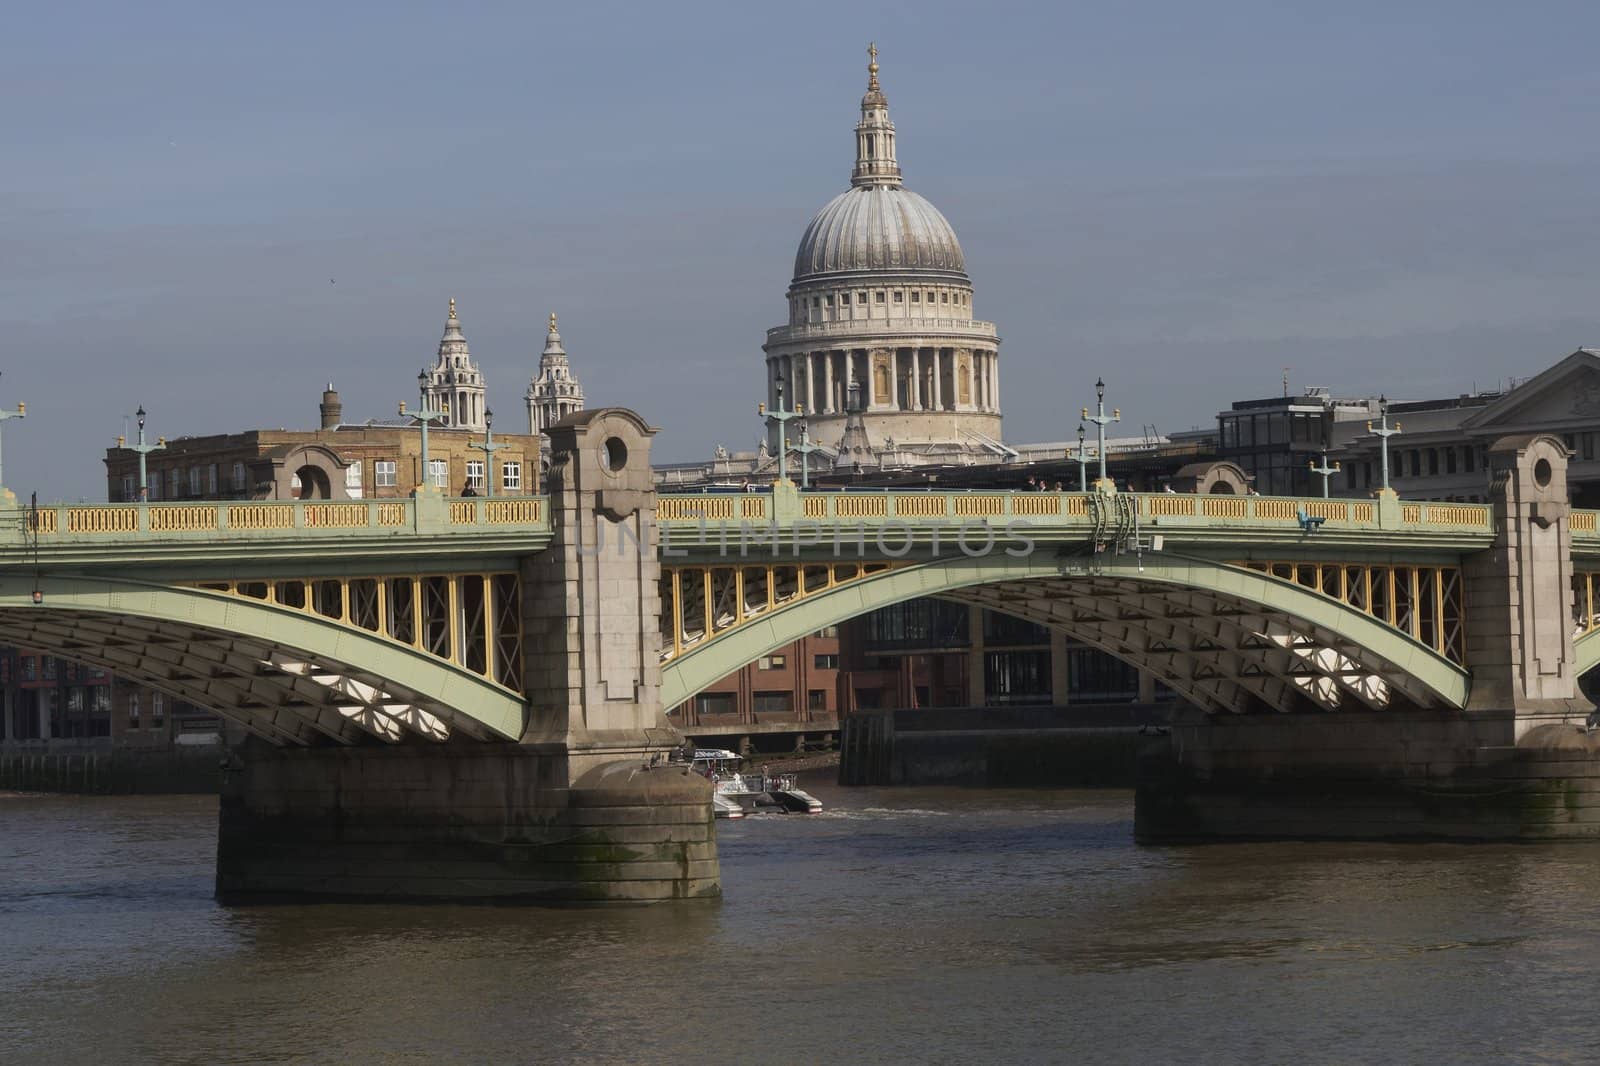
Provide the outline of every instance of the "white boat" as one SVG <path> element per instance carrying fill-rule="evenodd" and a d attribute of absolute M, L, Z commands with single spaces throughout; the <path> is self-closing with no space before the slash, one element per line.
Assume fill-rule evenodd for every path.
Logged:
<path fill-rule="evenodd" d="M 691 770 L 711 780 L 714 786 L 713 803 L 715 816 L 721 818 L 741 818 L 761 807 L 773 807 L 787 812 L 816 813 L 822 810 L 821 802 L 797 788 L 793 774 L 744 774 L 740 772 L 742 757 L 727 749 L 695 749 Z"/>

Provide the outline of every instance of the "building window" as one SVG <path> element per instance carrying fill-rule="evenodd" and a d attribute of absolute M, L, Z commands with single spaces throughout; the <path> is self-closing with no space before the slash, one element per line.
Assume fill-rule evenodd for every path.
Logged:
<path fill-rule="evenodd" d="M 169 471 L 168 497 L 172 499 L 176 499 L 180 498 L 182 482 L 182 472 L 179 468 L 174 468 Z"/>
<path fill-rule="evenodd" d="M 231 481 L 231 486 L 234 491 L 243 491 L 246 487 L 246 475 L 244 463 L 240 461 L 235 461 L 232 466 Z"/>
<path fill-rule="evenodd" d="M 1446 474 L 1454 474 L 1457 472 L 1457 459 L 1456 448 L 1444 448 L 1446 465 Z"/>
<path fill-rule="evenodd" d="M 834 298 L 832 294 L 830 294 L 825 297 L 825 305 L 828 307 L 834 307 Z"/>
<path fill-rule="evenodd" d="M 394 487 L 396 483 L 397 464 L 395 460 L 377 460 L 374 464 L 376 486 L 381 487 Z"/>
<path fill-rule="evenodd" d="M 820 306 L 820 301 L 818 297 L 814 296 L 812 298 L 812 307 L 816 308 Z"/>
<path fill-rule="evenodd" d="M 1437 449 L 1427 449 L 1428 474 L 1435 477 L 1439 472 L 1439 458 Z"/>
<path fill-rule="evenodd" d="M 136 488 L 133 475 L 124 475 L 122 478 L 122 498 L 125 502 L 130 501 L 135 499 Z"/>
<path fill-rule="evenodd" d="M 885 293 L 881 290 L 875 292 L 875 302 L 880 304 L 885 302 Z"/>
<path fill-rule="evenodd" d="M 481 492 L 484 486 L 484 465 L 482 461 L 476 460 L 469 460 L 466 465 L 466 484 L 476 492 Z"/>
<path fill-rule="evenodd" d="M 840 628 L 836 625 L 830 625 L 816 631 L 811 636 L 822 639 L 837 638 Z"/>
<path fill-rule="evenodd" d="M 941 293 L 941 302 L 947 304 L 950 302 L 949 292 L 944 292 L 946 293 Z"/>
<path fill-rule="evenodd" d="M 141 729 L 140 714 L 141 710 L 139 692 L 135 690 L 128 693 L 127 698 L 127 729 L 131 731 Z"/>
<path fill-rule="evenodd" d="M 202 495 L 203 491 L 203 482 L 202 484 L 203 471 L 201 467 L 196 466 L 189 469 L 188 474 L 189 493 L 193 497 L 198 497 Z"/>
<path fill-rule="evenodd" d="M 41 675 L 44 680 L 55 680 L 57 676 L 57 661 L 53 656 L 47 655 L 43 655 L 40 661 Z"/>
<path fill-rule="evenodd" d="M 1463 454 L 1462 458 L 1465 472 L 1470 473 L 1474 471 L 1474 450 L 1470 445 L 1463 449 Z"/>
<path fill-rule="evenodd" d="M 153 691 L 150 703 L 151 711 L 151 728 L 162 728 L 165 723 L 165 694 Z"/>
<path fill-rule="evenodd" d="M 208 466 L 208 493 L 213 496 L 217 494 L 219 486 L 219 464 L 213 463 Z"/>
<path fill-rule="evenodd" d="M 901 291 L 895 291 L 893 295 L 895 304 L 904 302 L 904 293 Z"/>
<path fill-rule="evenodd" d="M 448 486 L 448 460 L 442 459 L 429 459 L 429 481 L 433 486 L 443 488 Z"/>
<path fill-rule="evenodd" d="M 827 710 L 826 690 L 809 690 L 807 704 L 810 711 L 823 711 Z"/>
<path fill-rule="evenodd" d="M 857 292 L 857 304 L 863 305 L 867 303 L 867 294 L 864 292 Z"/>
<path fill-rule="evenodd" d="M 511 492 L 520 491 L 522 487 L 522 464 L 517 461 L 508 461 L 503 464 L 502 471 L 502 485 L 504 491 Z"/>
<path fill-rule="evenodd" d="M 911 303 L 920 303 L 920 291 L 913 291 L 911 294 Z"/>
<path fill-rule="evenodd" d="M 788 692 L 759 692 L 754 695 L 754 710 L 756 714 L 783 714 L 792 713 L 792 694 Z"/>
<path fill-rule="evenodd" d="M 20 676 L 22 681 L 35 681 L 37 677 L 36 671 L 37 669 L 35 656 L 27 655 L 21 658 L 20 663 Z"/>
<path fill-rule="evenodd" d="M 818 654 L 814 656 L 814 668 L 820 670 L 836 670 L 839 666 L 839 656 L 836 654 Z"/>
<path fill-rule="evenodd" d="M 700 693 L 695 696 L 695 710 L 697 715 L 733 715 L 736 711 L 733 693 Z"/>
<path fill-rule="evenodd" d="M 758 668 L 762 670 L 784 669 L 786 665 L 786 655 L 771 655 L 762 657 L 758 661 Z"/>

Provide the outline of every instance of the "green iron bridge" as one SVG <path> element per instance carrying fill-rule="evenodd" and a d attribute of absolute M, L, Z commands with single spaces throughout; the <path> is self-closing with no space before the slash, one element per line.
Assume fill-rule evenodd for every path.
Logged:
<path fill-rule="evenodd" d="M 776 493 L 658 497 L 661 702 L 670 707 L 736 669 L 815 630 L 912 597 L 939 596 L 972 602 L 1054 627 L 1150 672 L 1197 706 L 1216 711 L 1467 706 L 1471 684 L 1463 558 L 1487 550 L 1494 538 L 1490 505 L 1161 494 L 990 492 L 798 492 L 781 487 Z M 523 695 L 522 561 L 551 543 L 548 498 L 63 505 L 13 513 L 0 541 L 0 640 L 51 649 L 212 709 L 273 744 L 448 739 L 519 740 L 533 714 Z M 1600 512 L 1570 514 L 1577 672 L 1600 663 L 1595 573 L 1600 572 Z"/>
<path fill-rule="evenodd" d="M 65 505 L 0 514 L 0 641 L 50 649 L 217 711 L 249 734 L 229 752 L 220 808 L 218 894 L 225 899 L 273 897 L 654 900 L 704 897 L 720 892 L 709 783 L 665 757 L 681 741 L 662 713 L 706 685 L 809 632 L 912 597 L 949 596 L 1040 622 L 1137 665 L 1182 695 L 1160 775 L 1139 788 L 1135 817 L 1146 838 L 1301 835 L 1533 838 L 1600 835 L 1600 744 L 1590 741 L 1576 677 L 1599 661 L 1600 515 L 1569 510 L 1564 445 L 1552 436 L 1505 438 L 1489 450 L 1489 505 L 1360 500 L 1092 493 L 801 492 L 785 481 L 765 494 L 657 495 L 647 459 L 654 430 L 630 410 L 583 411 L 552 427 L 548 497 L 448 499 L 423 489 L 411 500 Z"/>

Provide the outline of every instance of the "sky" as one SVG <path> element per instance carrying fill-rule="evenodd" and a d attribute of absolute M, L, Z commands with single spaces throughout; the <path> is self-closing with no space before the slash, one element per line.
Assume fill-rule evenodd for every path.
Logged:
<path fill-rule="evenodd" d="M 322 387 L 336 384 L 349 422 L 390 416 L 434 356 L 452 295 L 502 427 L 525 428 L 523 397 L 553 309 L 590 406 L 629 405 L 660 427 L 654 458 L 678 462 L 756 444 L 765 328 L 782 324 L 795 246 L 812 214 L 848 184 L 868 40 L 875 40 L 907 185 L 940 207 L 963 242 L 977 316 L 998 323 L 1007 439 L 1067 440 L 1100 375 L 1129 432 L 1207 427 L 1229 402 L 1306 386 L 1410 398 L 1451 395 L 1534 373 L 1600 335 L 1594 271 L 1600 260 L 1600 66 L 1592 61 L 1600 10 L 1595 3 L 1268 2 L 972 3 L 373 4 L 59 3 L 33 6 L 0 45 L 0 407 L 27 401 L 27 419 L 4 423 L 4 484 L 26 499 L 105 499 L 103 455 L 141 403 L 153 436 L 315 426 Z"/>

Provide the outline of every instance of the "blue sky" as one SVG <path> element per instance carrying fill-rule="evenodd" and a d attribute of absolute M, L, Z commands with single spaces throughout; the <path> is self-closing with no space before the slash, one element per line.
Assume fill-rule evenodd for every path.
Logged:
<path fill-rule="evenodd" d="M 1099 373 L 1130 427 L 1191 428 L 1233 399 L 1277 393 L 1284 365 L 1293 383 L 1406 396 L 1449 394 L 1535 372 L 1580 344 L 1600 344 L 1593 264 L 1600 261 L 1596 183 L 1600 77 L 1591 56 L 1600 6 L 1577 3 L 1149 3 L 1094 4 L 226 4 L 39 4 L 0 44 L 0 405 L 28 401 L 29 419 L 5 426 L 6 484 L 23 496 L 104 498 L 102 453 L 140 402 L 161 435 L 314 425 L 320 388 L 332 379 L 352 420 L 388 416 L 432 357 L 453 294 L 503 426 L 516 426 L 552 309 L 592 404 L 627 404 L 661 426 L 657 458 L 681 460 L 756 441 L 763 330 L 781 323 L 794 247 L 811 214 L 847 184 L 868 39 L 876 39 L 908 186 L 930 198 L 957 228 L 977 290 L 975 313 L 1000 325 L 1007 437 L 1064 439 Z"/>

